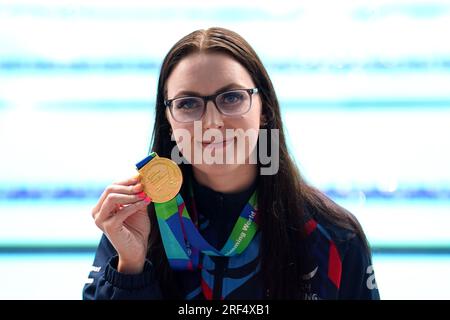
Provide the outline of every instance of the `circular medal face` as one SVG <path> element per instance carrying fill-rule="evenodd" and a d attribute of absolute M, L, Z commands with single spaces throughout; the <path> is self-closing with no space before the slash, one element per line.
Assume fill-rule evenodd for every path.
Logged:
<path fill-rule="evenodd" d="M 178 193 L 181 187 L 183 179 L 181 170 L 176 163 L 169 159 L 160 157 L 157 156 L 143 167 L 139 171 L 142 178 L 141 181 L 144 187 L 144 192 L 151 198 L 153 202 L 160 203 L 166 202 L 174 198 Z"/>

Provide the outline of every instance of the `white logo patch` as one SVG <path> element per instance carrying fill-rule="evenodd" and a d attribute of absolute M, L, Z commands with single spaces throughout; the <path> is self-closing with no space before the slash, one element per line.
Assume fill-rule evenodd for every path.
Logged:
<path fill-rule="evenodd" d="M 318 268 L 318 266 L 315 266 L 317 267 L 310 272 L 303 275 L 302 274 L 302 279 L 305 280 L 309 280 L 313 278 L 317 272 Z"/>

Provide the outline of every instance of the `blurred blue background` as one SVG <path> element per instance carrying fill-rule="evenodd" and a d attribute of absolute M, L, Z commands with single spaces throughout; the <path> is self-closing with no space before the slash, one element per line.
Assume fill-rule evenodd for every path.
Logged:
<path fill-rule="evenodd" d="M 280 100 L 292 152 L 305 178 L 355 214 L 363 226 L 373 247 L 375 271 L 381 295 L 383 299 L 450 299 L 450 49 L 450 2 L 441 0 L 357 1 L 193 1 L 112 1 L 0 0 L 0 299 L 80 299 L 101 233 L 94 225 L 90 213 L 104 187 L 112 182 L 135 173 L 134 164 L 147 154 L 153 123 L 153 112 L 158 72 L 163 57 L 176 41 L 193 30 L 215 26 L 230 28 L 245 37 L 258 53 L 269 72 Z"/>

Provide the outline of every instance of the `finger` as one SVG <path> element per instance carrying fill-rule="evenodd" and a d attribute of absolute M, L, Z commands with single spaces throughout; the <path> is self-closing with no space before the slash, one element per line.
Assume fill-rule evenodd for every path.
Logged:
<path fill-rule="evenodd" d="M 133 196 L 121 195 L 115 194 L 111 194 L 108 196 L 100 210 L 93 216 L 96 225 L 103 231 L 103 224 L 117 213 L 123 210 L 127 207 L 135 203 L 140 202 L 146 199 L 145 193 L 140 193 L 139 195 Z M 129 204 L 121 204 L 125 202 Z M 125 200 L 124 197 L 129 197 Z"/>
<path fill-rule="evenodd" d="M 120 205 L 125 206 L 137 202 L 146 198 L 146 195 L 142 192 L 137 194 L 131 195 L 112 193 L 108 194 L 105 199 L 98 212 L 94 215 L 94 219 L 99 220 L 100 222 L 105 220 L 109 218 L 113 212 L 117 211 Z"/>
<path fill-rule="evenodd" d="M 124 208 L 117 212 L 113 217 L 113 219 L 114 219 L 122 224 L 127 218 L 136 213 L 147 207 L 151 202 L 147 197 L 146 199 L 142 200 L 124 207 Z"/>
<path fill-rule="evenodd" d="M 114 211 L 117 207 L 117 205 L 123 205 L 125 206 L 137 202 L 146 198 L 146 195 L 142 192 L 137 194 L 131 195 L 112 193 L 107 196 L 100 210 L 106 212 L 106 213 Z"/>
<path fill-rule="evenodd" d="M 118 185 L 120 185 L 127 186 L 137 184 L 140 180 L 140 175 L 138 174 L 134 176 L 125 180 L 116 182 L 112 184 Z"/>
<path fill-rule="evenodd" d="M 115 193 L 120 194 L 126 194 L 130 195 L 142 192 L 143 188 L 142 184 L 138 183 L 134 185 L 123 186 L 125 185 L 123 185 L 113 184 L 107 187 L 104 191 L 100 197 L 99 201 L 93 209 L 93 216 L 98 212 L 103 204 L 103 203 L 108 195 L 111 194 Z"/>
<path fill-rule="evenodd" d="M 112 216 L 108 220 L 103 222 L 101 229 L 106 233 L 113 237 L 117 234 L 123 226 L 124 221 L 131 216 L 135 214 L 143 209 L 148 206 L 149 202 L 145 200 L 141 200 L 141 201 L 131 204 L 125 207 L 121 210 Z"/>
<path fill-rule="evenodd" d="M 139 174 L 125 180 L 112 183 L 111 185 L 107 187 L 101 196 L 99 201 L 100 205 L 104 200 L 108 194 L 113 193 L 121 193 L 130 194 L 142 191 L 142 185 L 139 189 L 137 186 L 135 190 L 133 190 L 133 186 L 139 185 L 138 184 L 140 180 L 140 176 Z"/>

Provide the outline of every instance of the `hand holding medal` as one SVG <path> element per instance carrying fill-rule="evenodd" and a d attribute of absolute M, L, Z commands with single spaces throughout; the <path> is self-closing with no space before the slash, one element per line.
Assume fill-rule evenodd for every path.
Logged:
<path fill-rule="evenodd" d="M 140 273 L 143 268 L 147 251 L 148 243 L 148 239 L 150 232 L 150 221 L 147 211 L 147 207 L 152 200 L 143 193 L 143 187 L 138 176 L 123 181 L 114 183 L 106 187 L 99 200 L 92 211 L 92 216 L 96 224 L 104 233 L 117 252 L 119 259 L 117 269 L 122 272 L 129 273 Z"/>

